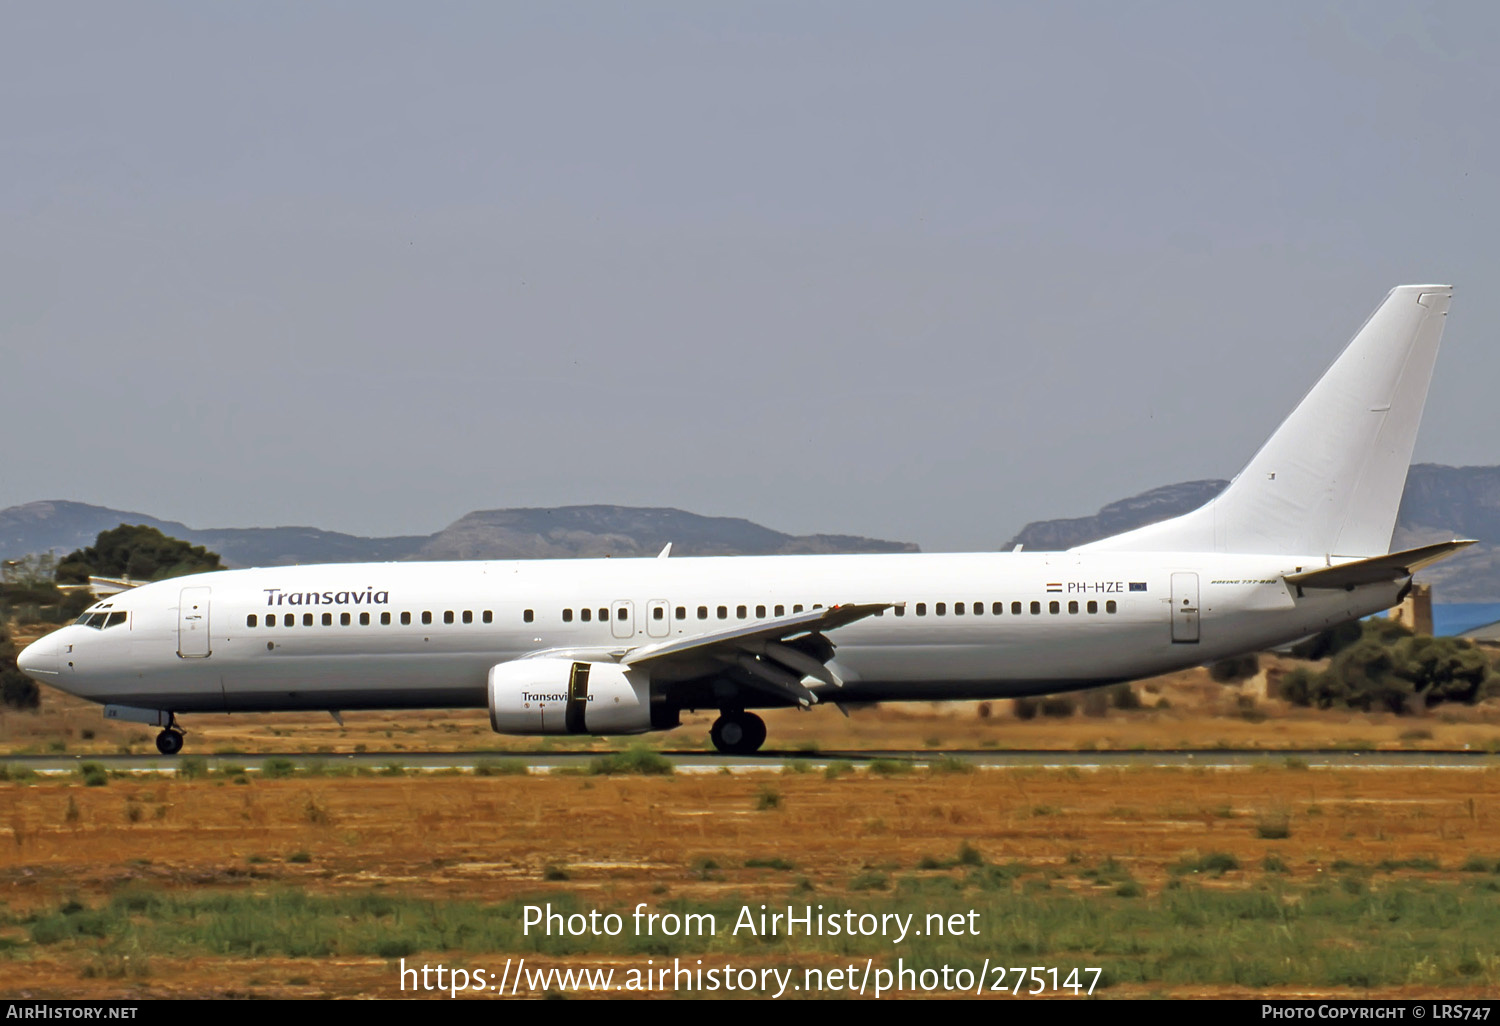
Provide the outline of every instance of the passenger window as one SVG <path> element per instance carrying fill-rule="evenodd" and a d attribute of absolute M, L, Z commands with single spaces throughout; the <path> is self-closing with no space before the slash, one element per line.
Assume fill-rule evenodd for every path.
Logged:
<path fill-rule="evenodd" d="M 1029 607 L 1031 615 L 1039 615 L 1041 612 L 1041 605 L 1039 601 L 1031 601 Z"/>
<path fill-rule="evenodd" d="M 724 620 L 728 618 L 728 611 L 726 606 L 721 605 L 717 607 L 717 619 Z"/>
<path fill-rule="evenodd" d="M 802 604 L 795 604 L 793 607 L 793 613 L 796 614 L 803 612 L 804 608 Z"/>
<path fill-rule="evenodd" d="M 283 626 L 287 627 L 291 627 L 295 626 L 295 614 L 287 613 L 289 614 L 284 614 L 283 621 Z"/>
<path fill-rule="evenodd" d="M 452 625 L 455 621 L 454 612 L 450 610 L 444 612 L 444 623 Z"/>
<path fill-rule="evenodd" d="M 899 604 L 894 607 L 894 614 L 898 617 L 903 617 L 905 614 L 905 604 Z"/>
<path fill-rule="evenodd" d="M 403 626 L 411 624 L 411 613 L 408 611 L 402 611 L 400 618 L 400 622 Z"/>
<path fill-rule="evenodd" d="M 705 606 L 699 606 L 697 610 L 697 619 L 704 620 L 708 618 L 708 608 Z"/>
<path fill-rule="evenodd" d="M 1049 613 L 1056 614 L 1060 612 L 1060 603 L 1055 600 L 1049 602 Z"/>
<path fill-rule="evenodd" d="M 573 610 L 570 608 L 565 608 L 562 612 L 562 618 L 563 622 L 571 622 L 573 618 Z"/>
<path fill-rule="evenodd" d="M 382 612 L 381 617 L 381 626 L 387 626 L 392 624 L 392 618 L 390 612 Z"/>
<path fill-rule="evenodd" d="M 1087 603 L 1086 609 L 1089 614 L 1096 614 L 1098 611 L 1098 602 L 1092 600 Z"/>
<path fill-rule="evenodd" d="M 759 619 L 765 618 L 766 614 L 766 607 L 763 605 L 756 605 L 756 618 Z"/>
<path fill-rule="evenodd" d="M 1077 614 L 1079 611 L 1079 603 L 1076 601 L 1070 601 L 1068 605 L 1068 612 L 1071 614 Z"/>
<path fill-rule="evenodd" d="M 489 624 L 493 622 L 493 614 L 491 610 L 484 610 L 482 616 L 482 623 Z"/>
<path fill-rule="evenodd" d="M 1012 615 L 1020 615 L 1022 612 L 1022 603 L 1019 601 L 1013 601 L 1011 605 L 1011 611 Z"/>
<path fill-rule="evenodd" d="M 936 615 L 941 616 L 946 614 L 946 603 L 942 602 L 935 603 L 935 611 Z"/>
<path fill-rule="evenodd" d="M 462 614 L 462 622 L 466 624 L 473 624 L 473 612 L 470 610 L 465 610 Z"/>
<path fill-rule="evenodd" d="M 314 615 L 310 613 L 303 613 L 303 626 L 308 627 L 314 626 Z"/>
<path fill-rule="evenodd" d="M 954 604 L 954 615 L 964 615 L 965 611 L 965 604 L 962 602 L 958 602 Z"/>
<path fill-rule="evenodd" d="M 609 619 L 609 612 L 607 607 L 600 607 L 598 610 L 598 622 L 607 622 Z"/>
<path fill-rule="evenodd" d="M 591 622 L 592 618 L 592 609 L 587 607 L 580 610 L 580 618 L 582 622 Z"/>
<path fill-rule="evenodd" d="M 686 607 L 676 607 L 675 615 L 677 620 L 680 621 L 687 618 Z"/>
<path fill-rule="evenodd" d="M 422 624 L 429 625 L 433 622 L 432 617 L 432 613 L 429 611 L 423 611 L 421 618 Z M 532 610 L 526 610 L 526 619 L 529 623 L 532 618 Z"/>
<path fill-rule="evenodd" d="M 621 621 L 627 620 L 628 616 L 628 609 L 623 606 L 617 610 L 617 619 Z"/>
<path fill-rule="evenodd" d="M 991 609 L 992 615 L 1003 615 L 1004 605 L 1002 602 L 993 602 Z"/>
<path fill-rule="evenodd" d="M 322 614 L 322 626 L 332 626 L 333 622 L 332 614 L 327 612 Z"/>
<path fill-rule="evenodd" d="M 652 608 L 653 620 L 660 621 L 665 618 L 665 608 L 659 605 Z"/>
<path fill-rule="evenodd" d="M 925 603 L 918 602 L 916 606 L 916 616 L 925 616 L 927 611 Z"/>
<path fill-rule="evenodd" d="M 748 615 L 748 611 L 746 605 L 737 606 L 736 614 L 738 619 L 746 619 Z"/>
<path fill-rule="evenodd" d="M 361 612 L 359 621 L 361 626 L 369 626 L 371 622 L 369 612 Z"/>
<path fill-rule="evenodd" d="M 340 624 L 343 626 L 350 626 L 352 623 L 352 618 L 350 612 L 343 612 L 340 617 Z"/>
<path fill-rule="evenodd" d="M 1117 604 L 1115 600 L 1108 600 L 1106 603 L 1106 613 L 1113 614 L 1117 612 Z"/>
<path fill-rule="evenodd" d="M 785 609 L 784 605 L 779 604 L 774 607 L 774 616 L 780 617 L 785 615 Z"/>
<path fill-rule="evenodd" d="M 247 627 L 256 627 L 258 624 L 258 618 L 256 614 L 250 614 L 247 618 Z M 81 617 L 80 620 L 85 620 L 87 617 Z"/>
<path fill-rule="evenodd" d="M 87 625 L 96 628 L 103 618 L 103 614 L 90 614 Z M 264 623 L 266 627 L 275 627 L 277 624 L 276 614 L 267 614 Z"/>
<path fill-rule="evenodd" d="M 529 623 L 534 621 L 534 611 L 531 609 L 526 609 L 523 613 L 523 621 Z M 430 622 L 430 613 L 425 615 L 429 618 L 424 620 L 424 622 Z"/>

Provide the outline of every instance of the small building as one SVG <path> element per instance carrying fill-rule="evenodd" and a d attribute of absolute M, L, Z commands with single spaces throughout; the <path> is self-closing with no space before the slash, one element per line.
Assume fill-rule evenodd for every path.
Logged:
<path fill-rule="evenodd" d="M 1415 583 L 1402 602 L 1387 612 L 1388 618 L 1417 634 L 1433 635 L 1432 585 L 1423 583 Z"/>

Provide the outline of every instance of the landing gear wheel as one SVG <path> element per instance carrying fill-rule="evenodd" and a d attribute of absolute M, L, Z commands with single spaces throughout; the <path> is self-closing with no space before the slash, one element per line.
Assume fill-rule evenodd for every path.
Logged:
<path fill-rule="evenodd" d="M 714 723 L 711 729 L 711 740 L 718 751 L 725 754 L 746 755 L 755 753 L 764 743 L 767 733 L 764 721 L 754 714 L 741 711 L 725 711 Z"/>
<path fill-rule="evenodd" d="M 164 755 L 175 755 L 181 751 L 184 741 L 181 731 L 173 728 L 162 729 L 155 740 L 159 752 Z"/>

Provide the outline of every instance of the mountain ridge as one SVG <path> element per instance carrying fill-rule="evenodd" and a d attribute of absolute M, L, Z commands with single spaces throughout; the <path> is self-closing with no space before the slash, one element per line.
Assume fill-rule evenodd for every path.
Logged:
<path fill-rule="evenodd" d="M 65 500 L 46 500 L 0 509 L 0 558 L 12 559 L 48 550 L 62 554 L 93 544 L 99 532 L 127 523 L 142 524 L 218 553 L 230 566 L 273 566 L 300 563 L 423 560 L 655 556 L 669 541 L 677 555 L 780 554 L 855 552 L 916 552 L 914 543 L 832 534 L 790 535 L 739 518 L 709 517 L 674 509 L 602 505 L 547 508 L 543 507 L 472 511 L 432 535 L 365 537 L 303 526 L 199 529 L 146 514 Z"/>

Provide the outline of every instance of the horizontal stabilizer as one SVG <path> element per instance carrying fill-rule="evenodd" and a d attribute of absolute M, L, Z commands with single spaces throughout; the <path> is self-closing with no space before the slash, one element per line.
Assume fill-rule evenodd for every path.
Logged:
<path fill-rule="evenodd" d="M 1419 569 L 1436 562 L 1476 542 L 1472 540 L 1453 540 L 1298 573 L 1284 575 L 1285 581 L 1303 588 L 1345 588 L 1394 581 L 1409 577 Z"/>

